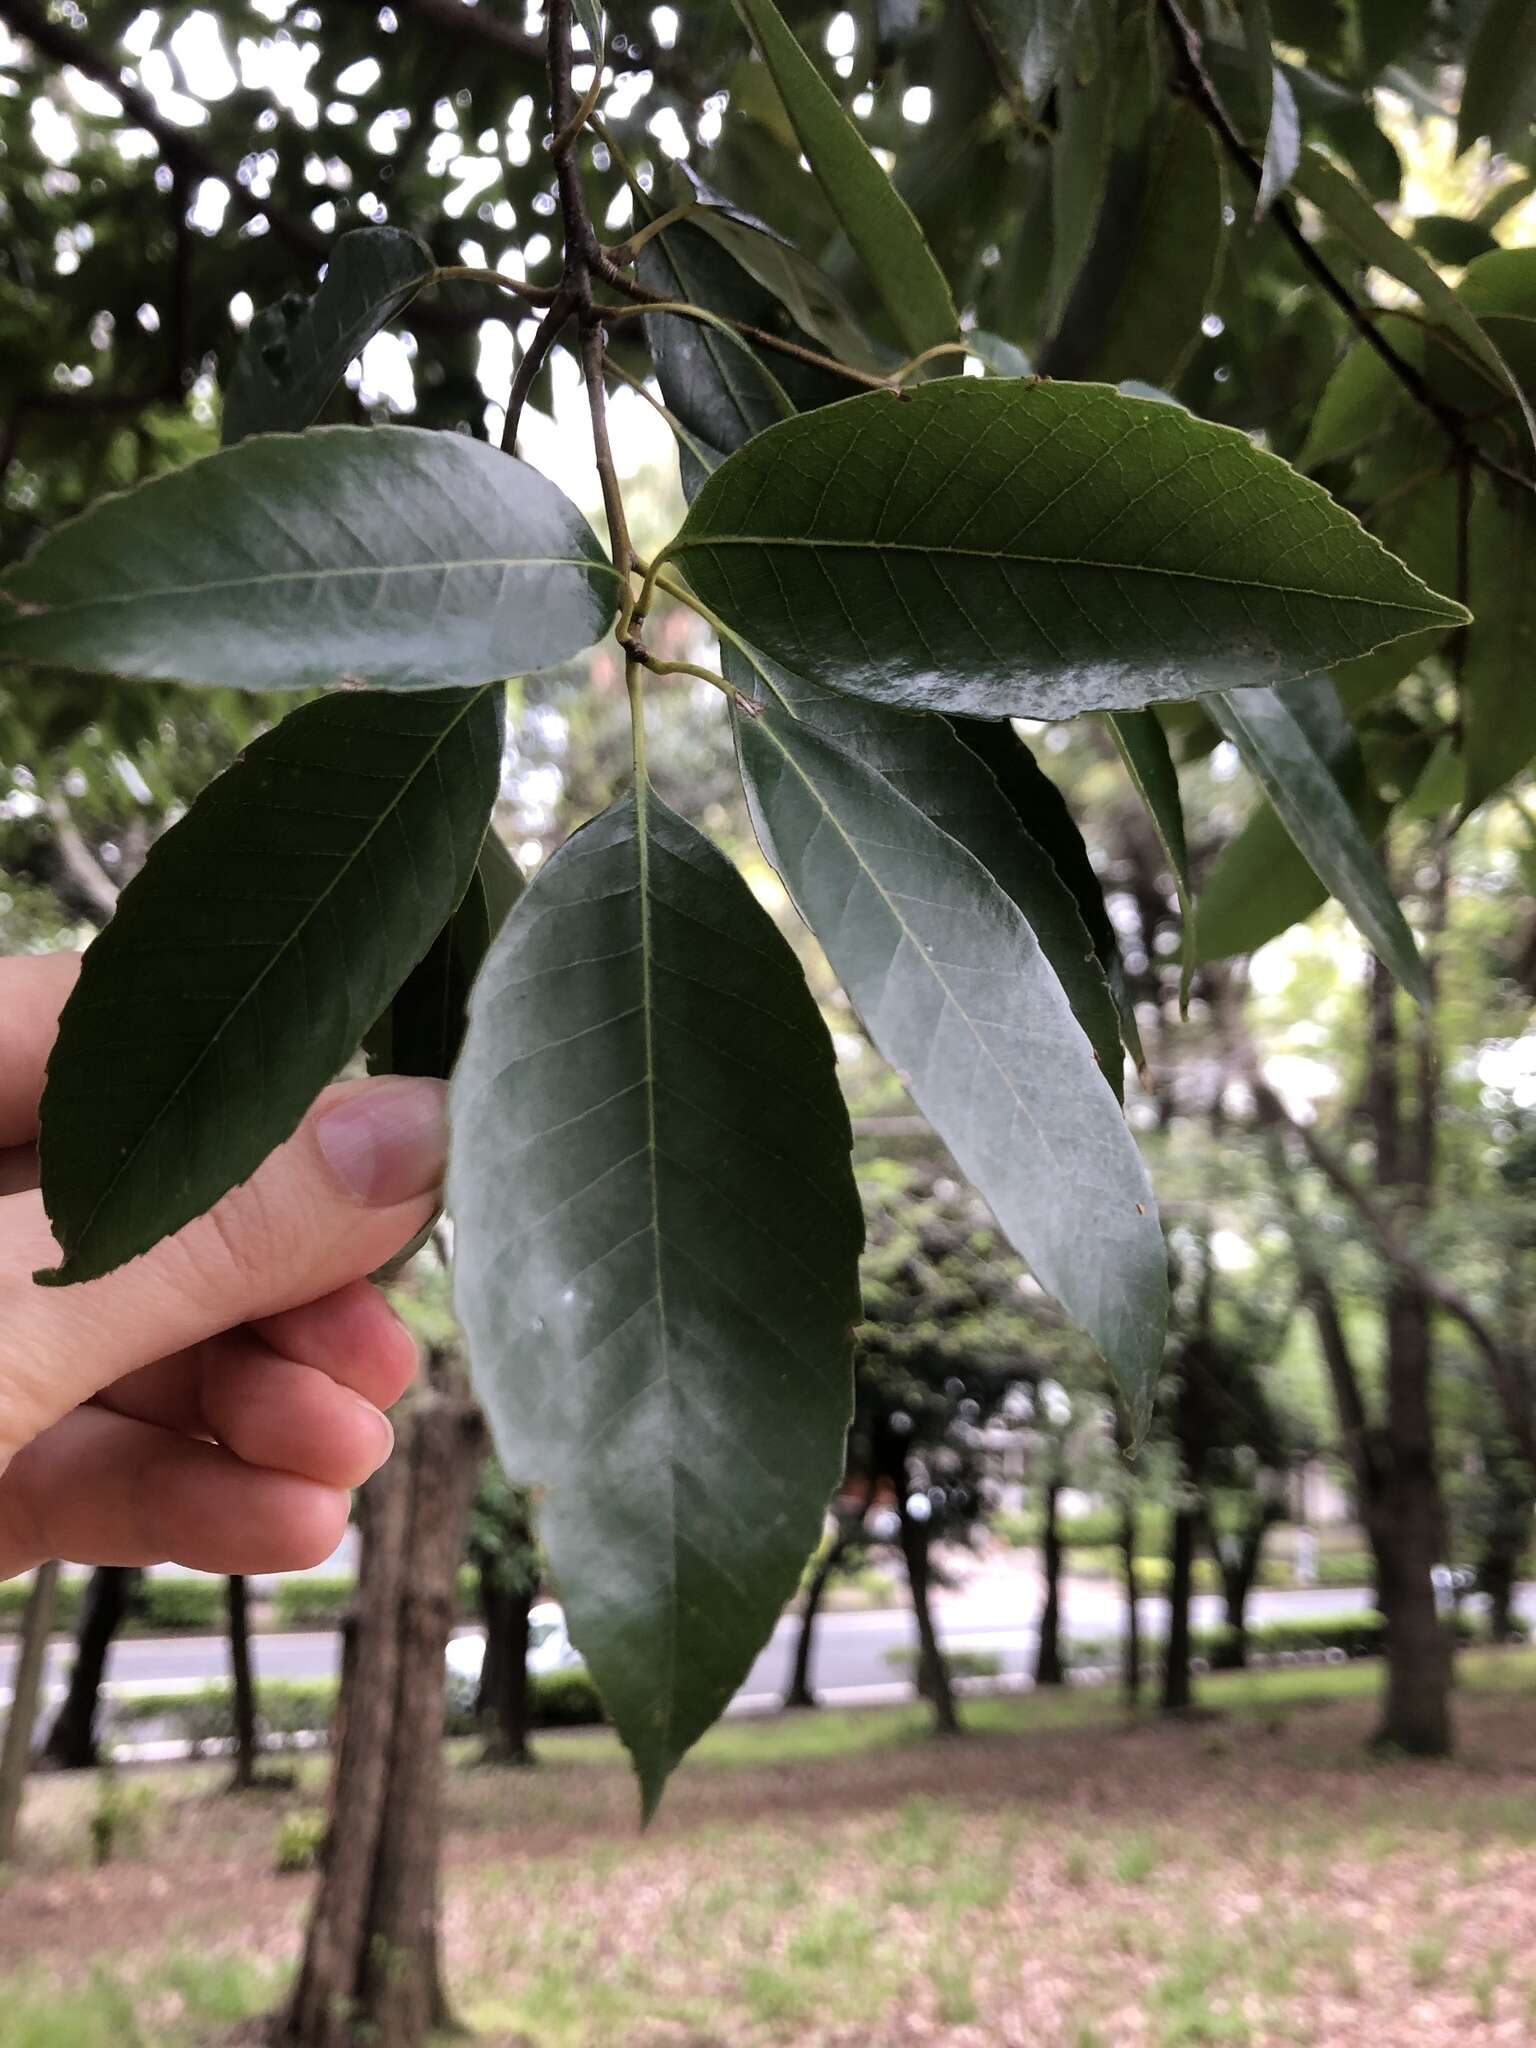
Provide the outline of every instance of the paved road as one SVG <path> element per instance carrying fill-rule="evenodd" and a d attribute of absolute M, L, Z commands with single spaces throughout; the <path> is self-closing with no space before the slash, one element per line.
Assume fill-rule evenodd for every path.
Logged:
<path fill-rule="evenodd" d="M 895 1683 L 905 1674 L 890 1662 L 889 1653 L 911 1647 L 915 1641 L 910 1615 L 901 1610 L 827 1614 L 819 1627 L 813 1663 L 813 1682 L 824 1694 L 858 1691 Z M 114 1645 L 108 1676 L 110 1685 L 144 1690 L 177 1689 L 228 1676 L 226 1650 L 222 1638 L 125 1639 Z M 1007 1611 L 996 1598 L 965 1595 L 942 1603 L 937 1619 L 947 1647 L 985 1651 L 999 1657 L 1005 1675 L 1026 1673 L 1036 1640 L 1031 1615 Z M 264 1678 L 317 1679 L 336 1674 L 340 1639 L 332 1633 L 260 1634 L 254 1643 L 258 1675 Z M 1066 1634 L 1076 1641 L 1114 1641 L 1124 1622 L 1118 1590 L 1108 1582 L 1070 1581 L 1065 1590 Z M 1290 1616 L 1356 1612 L 1369 1604 L 1364 1590 L 1313 1590 L 1292 1592 L 1260 1591 L 1251 1596 L 1251 1615 L 1255 1623 Z M 792 1665 L 797 1625 L 785 1620 L 755 1664 L 741 1695 L 742 1702 L 761 1702 L 783 1692 Z M 54 1643 L 48 1677 L 54 1687 L 62 1682 L 70 1652 L 67 1642 Z M 1215 1624 L 1220 1618 L 1219 1601 L 1200 1595 L 1194 1602 L 1196 1626 Z M 14 1644 L 0 1642 L 0 1698 L 8 1696 Z M 1163 1602 L 1151 1599 L 1143 1604 L 1144 1624 L 1155 1635 L 1163 1625 Z M 1518 1605 L 1527 1622 L 1536 1622 L 1536 1584 L 1520 1590 Z"/>

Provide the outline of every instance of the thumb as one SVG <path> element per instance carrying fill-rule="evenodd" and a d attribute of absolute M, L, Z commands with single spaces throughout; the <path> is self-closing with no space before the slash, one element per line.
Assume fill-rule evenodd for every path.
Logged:
<path fill-rule="evenodd" d="M 238 1324 L 313 1300 L 379 1267 L 426 1224 L 435 1207 L 446 1149 L 445 1088 L 439 1081 L 390 1077 L 339 1085 L 324 1093 L 294 1136 L 209 1212 L 131 1263 L 99 1279 L 65 1288 L 39 1287 L 30 1275 L 58 1258 L 38 1194 L 31 1192 L 0 1198 L 0 1464 L 31 1438 L 126 1373 Z"/>

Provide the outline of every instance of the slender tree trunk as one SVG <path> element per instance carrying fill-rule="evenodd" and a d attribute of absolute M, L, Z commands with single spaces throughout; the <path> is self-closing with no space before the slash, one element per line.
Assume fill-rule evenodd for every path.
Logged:
<path fill-rule="evenodd" d="M 918 1689 L 933 1707 L 934 1733 L 945 1736 L 958 1735 L 962 1730 L 946 1660 L 937 1635 L 930 1607 L 930 1541 L 927 1526 L 913 1519 L 907 1510 L 904 1486 L 900 1487 L 898 1499 L 901 1544 L 919 1638 Z"/>
<path fill-rule="evenodd" d="M 419 1393 L 401 1421 L 401 1440 L 392 1460 L 365 1488 L 365 1543 L 339 1723 L 339 1746 L 323 1872 L 293 2000 L 277 2025 L 276 2040 L 302 2048 L 421 2048 L 432 2031 L 450 2024 L 438 1953 L 438 1876 L 444 1696 L 443 1657 L 454 1613 L 455 1582 L 467 1512 L 483 1450 L 483 1424 L 456 1380 L 444 1378 Z"/>
<path fill-rule="evenodd" d="M 0 1866 L 9 1862 L 13 1854 L 26 1777 L 31 1761 L 32 1742 L 55 1609 L 59 1565 L 53 1560 L 37 1568 L 23 1619 L 12 1683 L 12 1696 L 0 1758 Z"/>
<path fill-rule="evenodd" d="M 1061 1542 L 1059 1512 L 1060 1480 L 1054 1470 L 1043 1491 L 1042 1565 L 1045 1593 L 1040 1623 L 1035 1673 L 1036 1686 L 1059 1686 L 1065 1683 L 1065 1669 L 1061 1653 L 1060 1630 L 1060 1587 L 1063 1547 Z"/>
<path fill-rule="evenodd" d="M 478 1597 L 486 1632 L 486 1653 L 476 1705 L 477 1717 L 487 1729 L 483 1762 L 521 1767 L 531 1766 L 536 1760 L 530 1744 L 531 1716 L 527 1665 L 529 1616 L 534 1597 L 532 1586 L 510 1590 L 497 1581 L 497 1561 L 488 1561 L 480 1566 Z"/>
<path fill-rule="evenodd" d="M 98 1716 L 101 1690 L 112 1642 L 127 1615 L 140 1578 L 138 1568 L 102 1567 L 92 1573 L 82 1602 L 74 1660 L 66 1696 L 45 1743 L 42 1761 L 52 1769 L 93 1769 L 99 1764 Z"/>
<path fill-rule="evenodd" d="M 1259 1499 L 1252 1504 L 1250 1515 L 1235 1544 L 1224 1549 L 1211 1512 L 1203 1517 L 1209 1550 L 1221 1578 L 1224 1608 L 1224 1639 L 1216 1660 L 1221 1668 L 1246 1669 L 1249 1651 L 1246 1604 L 1257 1578 L 1265 1537 L 1277 1516 L 1275 1508 Z"/>
<path fill-rule="evenodd" d="M 1126 1611 L 1126 1623 L 1123 1639 L 1122 1691 L 1126 1705 L 1133 1709 L 1139 1704 L 1141 1691 L 1141 1667 L 1140 1594 L 1136 1561 L 1137 1526 L 1134 1500 L 1127 1500 L 1123 1507 L 1120 1539 Z"/>
<path fill-rule="evenodd" d="M 227 1581 L 228 1636 L 231 1668 L 235 1751 L 234 1790 L 250 1789 L 256 1780 L 258 1751 L 255 1690 L 253 1678 L 250 1641 L 247 1581 L 242 1575 L 231 1575 Z"/>
<path fill-rule="evenodd" d="M 1168 1632 L 1163 1661 L 1161 1704 L 1164 1713 L 1188 1709 L 1193 1700 L 1190 1666 L 1190 1609 L 1193 1563 L 1198 1513 L 1193 1507 L 1181 1506 L 1174 1513 L 1171 1530 Z"/>
<path fill-rule="evenodd" d="M 849 1534 L 840 1528 L 837 1534 L 820 1559 L 805 1590 L 791 1681 L 783 1700 L 784 1709 L 815 1708 L 818 1704 L 810 1679 L 810 1666 L 816 1626 L 823 1598 L 833 1575 L 849 1546 Z"/>

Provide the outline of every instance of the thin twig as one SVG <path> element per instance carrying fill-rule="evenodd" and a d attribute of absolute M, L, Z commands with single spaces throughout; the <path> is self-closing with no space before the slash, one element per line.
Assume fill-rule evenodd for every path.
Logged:
<path fill-rule="evenodd" d="M 533 384 L 545 360 L 576 306 L 574 295 L 560 291 L 536 329 L 516 368 L 509 393 L 501 443 L 503 453 L 514 453 L 522 414 Z"/>
<path fill-rule="evenodd" d="M 1308 239 L 1292 207 L 1279 197 L 1271 205 L 1269 217 L 1303 267 L 1341 311 L 1417 405 L 1443 429 L 1459 453 L 1483 468 L 1536 492 L 1535 480 L 1485 454 L 1469 437 L 1465 415 L 1439 398 L 1423 373 L 1380 332 L 1372 309 L 1361 306 Z M 1262 183 L 1263 169 L 1233 123 L 1203 61 L 1200 40 L 1175 0 L 1156 0 L 1173 42 L 1184 89 L 1202 114 L 1231 161 L 1257 193 Z"/>

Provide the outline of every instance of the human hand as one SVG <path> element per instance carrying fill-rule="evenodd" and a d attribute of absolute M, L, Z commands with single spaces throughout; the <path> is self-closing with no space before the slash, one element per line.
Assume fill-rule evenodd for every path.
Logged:
<path fill-rule="evenodd" d="M 118 1271 L 76 1287 L 42 1288 L 31 1276 L 59 1256 L 36 1188 L 38 1107 L 46 1059 L 79 963 L 75 955 L 0 960 L 0 1580 L 50 1558 L 128 1566 L 170 1561 L 217 1573 L 288 1571 L 320 1564 L 342 1539 L 353 1489 L 386 1459 L 394 1436 L 383 1410 L 401 1395 L 416 1368 L 415 1342 L 365 1276 L 398 1252 L 431 1218 L 444 1165 L 443 1087 L 434 1081 L 382 1078 L 338 1085 L 324 1093 L 296 1134 L 209 1213 Z"/>

